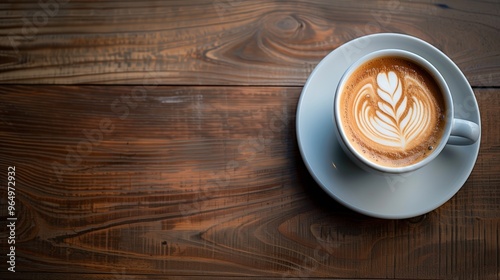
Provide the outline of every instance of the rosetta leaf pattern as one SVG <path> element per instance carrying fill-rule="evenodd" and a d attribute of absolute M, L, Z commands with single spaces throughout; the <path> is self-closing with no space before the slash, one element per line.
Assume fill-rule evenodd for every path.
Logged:
<path fill-rule="evenodd" d="M 394 72 L 390 71 L 387 73 L 378 73 L 375 86 L 369 83 L 363 86 L 357 94 L 355 101 L 355 108 L 361 108 L 358 112 L 355 118 L 358 126 L 363 134 L 370 139 L 380 144 L 385 146 L 403 149 L 407 148 L 407 144 L 416 139 L 420 134 L 424 132 L 429 122 L 430 108 L 422 101 L 417 99 L 415 96 L 409 97 L 404 94 L 402 82 Z M 380 98 L 375 107 L 366 97 L 373 95 L 371 94 L 375 94 Z M 409 83 L 415 82 L 410 79 Z"/>

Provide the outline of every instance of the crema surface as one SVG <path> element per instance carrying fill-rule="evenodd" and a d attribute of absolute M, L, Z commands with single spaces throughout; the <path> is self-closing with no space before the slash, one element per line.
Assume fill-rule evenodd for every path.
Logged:
<path fill-rule="evenodd" d="M 446 121 L 446 110 L 442 92 L 433 77 L 424 69 L 415 63 L 403 58 L 393 57 L 383 57 L 371 60 L 358 67 L 350 77 L 342 90 L 340 99 L 341 117 L 341 123 L 351 144 L 368 159 L 378 164 L 393 167 L 402 167 L 416 163 L 428 156 L 439 143 Z"/>

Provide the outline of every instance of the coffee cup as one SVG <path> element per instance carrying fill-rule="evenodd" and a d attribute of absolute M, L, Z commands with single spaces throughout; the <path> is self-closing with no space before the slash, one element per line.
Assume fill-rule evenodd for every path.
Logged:
<path fill-rule="evenodd" d="M 412 52 L 396 49 L 384 49 L 367 54 L 352 64 L 343 75 L 336 89 L 333 106 L 337 137 L 342 148 L 352 161 L 365 170 L 386 173 L 403 173 L 415 171 L 435 159 L 447 145 L 469 145 L 478 141 L 480 134 L 479 125 L 471 121 L 455 118 L 453 100 L 447 82 L 436 68 L 429 61 Z"/>

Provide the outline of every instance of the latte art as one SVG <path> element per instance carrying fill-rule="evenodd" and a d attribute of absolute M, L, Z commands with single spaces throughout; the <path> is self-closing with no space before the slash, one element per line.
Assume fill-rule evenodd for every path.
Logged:
<path fill-rule="evenodd" d="M 351 74 L 341 92 L 340 107 L 342 111 L 340 120 L 347 138 L 351 145 L 364 157 L 380 165 L 397 167 L 409 165 L 420 161 L 432 153 L 432 149 L 438 145 L 446 122 L 445 115 L 446 110 L 441 90 L 432 76 L 420 66 L 404 58 L 392 57 L 382 57 L 367 62 L 362 65 Z"/>
<path fill-rule="evenodd" d="M 402 83 L 395 72 L 391 71 L 387 73 L 378 73 L 375 86 L 370 83 L 363 86 L 360 91 L 356 94 L 354 107 L 359 109 L 355 117 L 356 122 L 361 132 L 367 137 L 379 144 L 390 147 L 396 147 L 402 150 L 411 148 L 418 144 L 417 137 L 425 133 L 429 126 L 432 106 L 432 101 L 428 99 L 428 94 L 423 94 L 417 97 L 416 95 L 409 97 L 403 94 Z M 422 89 L 423 87 L 414 79 L 410 77 L 404 77 L 408 88 Z M 379 100 L 375 106 L 371 106 L 369 99 L 376 94 Z"/>

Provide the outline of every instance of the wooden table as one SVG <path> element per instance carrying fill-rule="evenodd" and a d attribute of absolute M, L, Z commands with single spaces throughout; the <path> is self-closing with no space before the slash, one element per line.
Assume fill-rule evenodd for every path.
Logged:
<path fill-rule="evenodd" d="M 425 1 L 157 1 L 76 1 L 71 0 L 11 1 L 0 3 L 0 121 L 1 279 L 239 279 L 324 278 L 361 279 L 500 279 L 500 17 L 499 1 L 447 1 L 436 3 Z M 424 216 L 402 220 L 377 219 L 353 212 L 332 199 L 315 183 L 302 161 L 295 135 L 296 107 L 303 85 L 312 70 L 324 56 L 346 42 L 363 35 L 382 32 L 396 32 L 416 36 L 440 48 L 460 67 L 472 86 L 481 111 L 482 144 L 475 168 L 464 186 L 449 202 Z M 15 273 L 8 271 L 10 256 L 14 245 Z M 15 182 L 15 192 L 8 193 L 8 182 Z M 16 202 L 9 211 L 8 202 Z"/>

